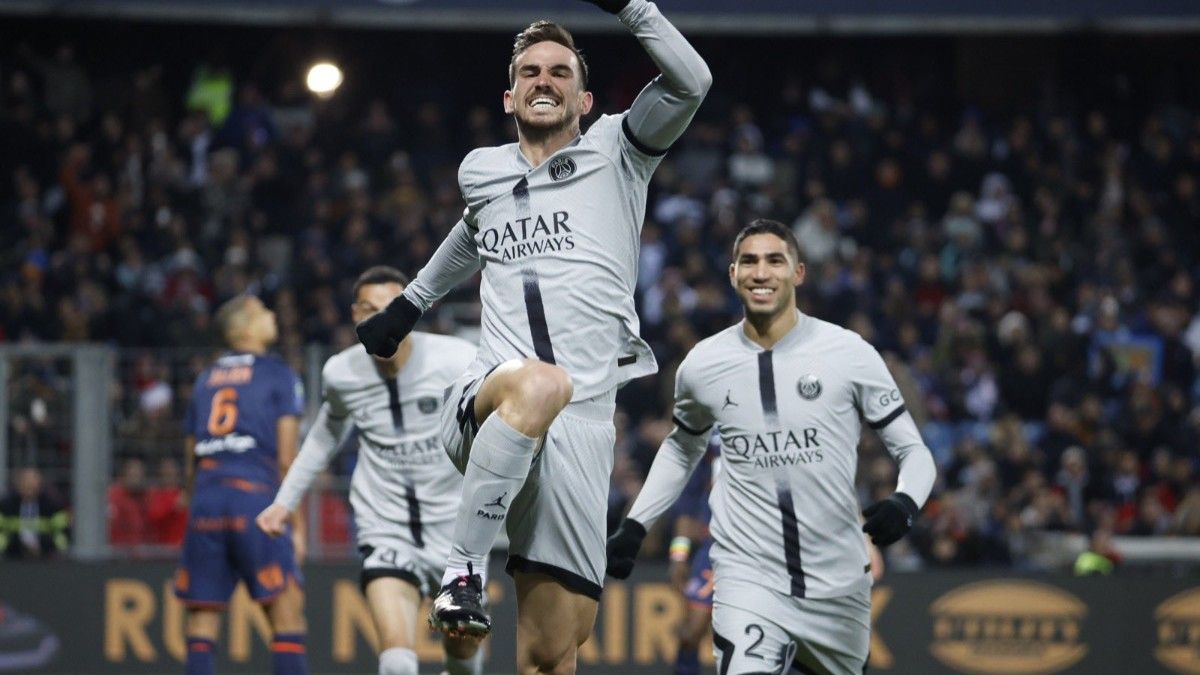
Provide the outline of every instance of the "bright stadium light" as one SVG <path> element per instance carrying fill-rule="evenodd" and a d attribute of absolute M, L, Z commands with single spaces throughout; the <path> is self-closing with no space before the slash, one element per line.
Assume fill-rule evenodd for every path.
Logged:
<path fill-rule="evenodd" d="M 338 66 L 330 62 L 318 62 L 309 68 L 306 78 L 306 85 L 311 92 L 322 98 L 326 98 L 332 95 L 343 82 L 343 73 Z"/>

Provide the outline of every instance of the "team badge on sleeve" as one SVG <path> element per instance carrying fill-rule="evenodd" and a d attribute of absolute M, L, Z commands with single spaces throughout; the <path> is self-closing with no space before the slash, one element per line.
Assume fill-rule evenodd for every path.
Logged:
<path fill-rule="evenodd" d="M 812 374 L 806 374 L 799 379 L 797 386 L 798 391 L 802 398 L 812 401 L 818 398 L 822 391 L 822 385 L 818 377 Z"/>

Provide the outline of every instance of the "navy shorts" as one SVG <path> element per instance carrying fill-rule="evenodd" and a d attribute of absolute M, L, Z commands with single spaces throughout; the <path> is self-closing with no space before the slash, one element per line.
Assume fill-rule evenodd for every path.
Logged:
<path fill-rule="evenodd" d="M 278 537 L 270 537 L 256 526 L 255 516 L 273 502 L 274 490 L 257 483 L 227 479 L 220 483 L 197 489 L 190 507 L 188 528 L 184 539 L 180 564 L 175 577 L 175 595 L 188 606 L 225 607 L 239 581 L 244 582 L 251 597 L 258 602 L 268 602 L 283 591 L 288 584 L 301 582 L 294 555 L 290 530 Z"/>

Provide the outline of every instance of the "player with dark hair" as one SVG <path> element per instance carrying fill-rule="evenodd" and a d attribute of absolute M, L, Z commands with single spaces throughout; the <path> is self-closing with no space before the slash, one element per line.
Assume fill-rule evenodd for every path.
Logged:
<path fill-rule="evenodd" d="M 574 673 L 577 649 L 591 632 L 603 581 L 607 491 L 613 462 L 615 393 L 621 382 L 657 371 L 653 355 L 640 336 L 633 294 L 649 179 L 666 151 L 686 128 L 712 82 L 707 65 L 683 37 L 647 0 L 592 0 L 628 26 L 661 71 L 623 114 L 601 116 L 582 134 L 580 121 L 593 107 L 585 62 L 567 30 L 547 22 L 537 22 L 517 36 L 509 66 L 510 87 L 503 95 L 504 110 L 516 119 L 518 143 L 474 150 L 462 161 L 458 177 L 467 212 L 412 283 L 386 310 L 357 326 L 359 337 L 370 353 L 388 357 L 430 305 L 482 266 L 481 342 L 477 359 L 450 391 L 448 411 L 443 416 L 447 450 L 464 475 L 464 489 L 442 591 L 435 600 L 430 620 L 436 628 L 484 634 L 491 628 L 477 575 L 501 526 L 506 526 L 510 542 L 507 570 L 514 575 L 518 606 L 518 666 L 521 673 Z"/>
<path fill-rule="evenodd" d="M 861 673 L 867 660 L 870 625 L 871 560 L 863 532 L 879 547 L 894 543 L 910 529 L 935 480 L 935 465 L 880 354 L 857 334 L 797 311 L 794 290 L 805 281 L 805 267 L 792 231 L 776 221 L 756 220 L 737 236 L 728 276 L 746 308 L 744 320 L 698 343 L 679 366 L 676 377 L 674 429 L 659 449 L 640 494 L 608 545 L 608 572 L 618 578 L 629 576 L 646 529 L 676 500 L 705 451 L 712 428 L 721 438 L 721 467 L 710 497 L 714 581 L 713 636 L 720 673 L 785 672 L 792 668 L 808 673 Z M 864 422 L 875 430 L 900 466 L 896 492 L 860 513 L 855 483 L 858 444 Z"/>
<path fill-rule="evenodd" d="M 186 608 L 187 674 L 202 675 L 214 672 L 214 650 L 221 614 L 238 582 L 244 582 L 252 598 L 263 605 L 272 627 L 272 672 L 276 675 L 307 674 L 303 601 L 297 558 L 303 558 L 303 527 L 288 528 L 290 536 L 272 538 L 253 525 L 255 516 L 270 503 L 282 476 L 296 455 L 304 395 L 298 375 L 279 358 L 266 353 L 278 336 L 275 316 L 256 296 L 242 295 L 226 302 L 217 312 L 217 321 L 230 350 L 199 375 L 186 416 L 186 469 L 190 514 L 174 588 Z"/>
<path fill-rule="evenodd" d="M 462 478 L 445 454 L 439 433 L 444 391 L 475 358 L 475 346 L 460 338 L 413 331 L 390 358 L 373 357 L 357 344 L 331 357 L 322 369 L 323 404 L 272 505 L 258 515 L 258 525 L 271 535 L 281 535 L 304 494 L 336 454 L 347 431 L 356 435 L 358 458 L 351 482 L 350 501 L 354 511 L 357 542 L 362 558 L 361 584 L 379 635 L 379 675 L 417 675 L 418 657 L 415 648 L 421 599 L 438 591 L 462 489 Z M 359 322 L 384 308 L 403 291 L 409 280 L 395 267 L 375 266 L 360 274 L 353 287 L 352 319 Z M 449 675 L 481 675 L 483 654 L 474 638 L 448 635 L 444 642 L 446 669 Z"/>

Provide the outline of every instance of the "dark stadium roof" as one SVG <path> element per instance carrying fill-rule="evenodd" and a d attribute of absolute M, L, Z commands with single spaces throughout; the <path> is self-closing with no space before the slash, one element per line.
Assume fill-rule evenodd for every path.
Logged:
<path fill-rule="evenodd" d="M 875 0 L 661 0 L 657 3 L 686 31 L 722 33 L 874 33 L 1051 32 L 1085 30 L 1151 32 L 1200 31 L 1200 2 L 1189 0 L 1055 0 L 910 0 L 902 2 Z M 616 30 L 620 27 L 607 16 L 574 0 L 385 0 L 0 0 L 0 14 L 192 21 L 249 24 L 314 24 L 367 27 L 450 29 L 508 29 L 535 14 L 545 14 L 585 29 Z"/>

